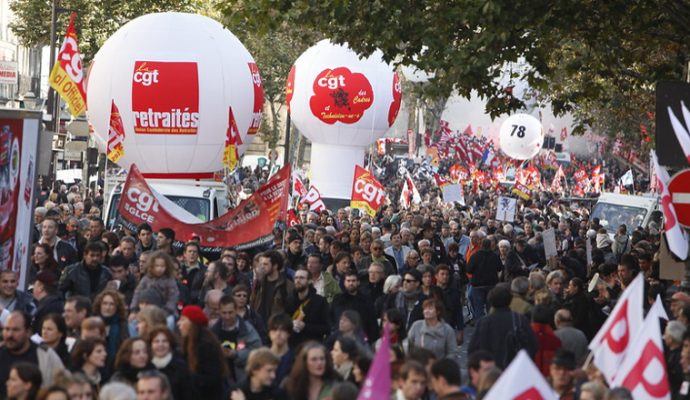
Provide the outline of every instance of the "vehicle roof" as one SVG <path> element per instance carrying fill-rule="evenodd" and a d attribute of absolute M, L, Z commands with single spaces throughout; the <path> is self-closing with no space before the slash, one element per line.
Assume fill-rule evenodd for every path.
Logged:
<path fill-rule="evenodd" d="M 216 185 L 209 186 L 202 183 L 198 186 L 191 184 L 169 183 L 152 181 L 148 181 L 149 185 L 160 194 L 168 196 L 170 195 L 177 196 L 181 196 L 195 198 L 204 198 L 209 196 L 204 196 L 204 192 L 209 189 L 213 189 L 217 191 L 223 191 L 224 188 Z M 117 192 L 121 192 L 121 191 L 125 184 L 120 184 Z"/>
<path fill-rule="evenodd" d="M 613 204 L 617 204 L 636 207 L 642 207 L 646 208 L 655 204 L 658 202 L 658 198 L 655 196 L 639 196 L 622 194 L 612 193 L 602 193 L 599 198 L 598 202 Z"/>

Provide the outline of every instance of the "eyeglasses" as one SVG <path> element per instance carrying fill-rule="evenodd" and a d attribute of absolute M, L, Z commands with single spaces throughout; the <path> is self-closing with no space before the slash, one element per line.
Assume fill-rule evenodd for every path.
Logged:
<path fill-rule="evenodd" d="M 403 282 L 408 283 L 415 283 L 418 282 L 414 279 L 404 279 Z"/>

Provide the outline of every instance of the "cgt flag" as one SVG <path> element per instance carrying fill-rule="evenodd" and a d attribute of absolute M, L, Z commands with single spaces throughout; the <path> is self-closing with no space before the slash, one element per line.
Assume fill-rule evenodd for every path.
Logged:
<path fill-rule="evenodd" d="M 58 92 L 68 105 L 72 116 L 77 117 L 86 111 L 86 94 L 84 86 L 84 74 L 74 24 L 76 13 L 72 12 L 65 38 L 58 54 L 57 60 L 51 72 L 49 79 L 49 83 L 52 88 Z"/>
<path fill-rule="evenodd" d="M 113 99 L 111 107 L 111 111 L 109 131 L 107 147 L 107 158 L 114 163 L 117 163 L 124 154 L 124 143 L 125 133 L 120 113 Z"/>
<path fill-rule="evenodd" d="M 223 161 L 224 166 L 229 170 L 234 170 L 239 160 L 239 152 L 238 146 L 243 144 L 236 122 L 231 105 L 229 108 L 229 114 L 228 127 L 226 132 L 226 136 Z"/>
<path fill-rule="evenodd" d="M 557 395 L 544 378 L 542 374 L 537 368 L 525 350 L 521 350 L 484 398 L 486 400 L 558 400 Z"/>
<path fill-rule="evenodd" d="M 353 182 L 351 197 L 351 207 L 365 210 L 370 216 L 374 216 L 385 200 L 385 191 L 383 185 L 367 170 L 356 164 Z"/>
<path fill-rule="evenodd" d="M 640 331 L 642 324 L 644 279 L 643 274 L 638 274 L 631 284 L 624 291 L 613 310 L 589 346 L 594 356 L 594 362 L 609 383 L 613 383 L 619 370 L 620 364 L 631 350 L 631 343 L 633 339 Z"/>

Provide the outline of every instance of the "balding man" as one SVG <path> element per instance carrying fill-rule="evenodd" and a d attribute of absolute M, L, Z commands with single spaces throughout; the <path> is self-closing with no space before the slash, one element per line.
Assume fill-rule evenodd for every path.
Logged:
<path fill-rule="evenodd" d="M 678 319 L 680 315 L 682 310 L 685 306 L 690 305 L 690 295 L 684 292 L 677 292 L 672 295 L 670 308 L 674 319 Z"/>
<path fill-rule="evenodd" d="M 554 317 L 554 322 L 557 329 L 555 333 L 559 338 L 561 340 L 562 348 L 571 352 L 575 355 L 578 365 L 583 361 L 587 354 L 588 342 L 587 338 L 583 332 L 573 326 L 573 318 L 570 310 L 563 308 L 557 311 Z"/>

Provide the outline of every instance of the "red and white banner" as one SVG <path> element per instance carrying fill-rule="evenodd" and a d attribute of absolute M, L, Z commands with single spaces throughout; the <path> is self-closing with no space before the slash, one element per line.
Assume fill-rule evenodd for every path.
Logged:
<path fill-rule="evenodd" d="M 165 227 L 174 229 L 178 240 L 185 241 L 194 236 L 199 236 L 203 252 L 219 252 L 225 247 L 233 247 L 237 249 L 246 249 L 267 243 L 272 240 L 272 230 L 277 221 L 285 221 L 289 186 L 290 170 L 289 166 L 283 168 L 255 193 L 232 210 L 216 219 L 206 222 L 200 222 L 190 214 L 151 188 L 135 164 L 131 166 L 118 207 L 121 222 L 129 229 L 135 230 L 138 225 L 145 222 L 152 226 L 154 233 Z"/>
<path fill-rule="evenodd" d="M 632 343 L 630 349 L 622 363 L 611 386 L 616 387 L 626 387 L 636 399 L 671 399 L 671 395 L 666 364 L 664 355 L 662 338 L 659 321 L 660 317 L 667 319 L 665 312 L 662 314 L 663 307 L 660 302 L 660 297 L 645 318 L 641 330 Z"/>
<path fill-rule="evenodd" d="M 525 350 L 520 351 L 505 371 L 491 388 L 484 398 L 486 400 L 557 400 L 558 396 L 535 365 Z"/>
<path fill-rule="evenodd" d="M 312 185 L 306 194 L 302 198 L 300 201 L 301 204 L 305 204 L 309 206 L 309 211 L 320 212 L 326 210 L 326 206 L 322 199 L 321 195 L 318 189 L 313 185 Z"/>
<path fill-rule="evenodd" d="M 401 193 L 400 202 L 401 207 L 407 209 L 413 204 L 421 204 L 421 197 L 408 171 L 406 171 L 406 176 Z"/>
<path fill-rule="evenodd" d="M 293 189 L 293 195 L 296 195 L 295 194 L 299 197 L 303 197 L 307 194 L 307 190 L 306 187 L 296 171 L 294 171 L 292 175 Z"/>
<path fill-rule="evenodd" d="M 113 99 L 112 103 L 110 120 L 107 149 L 107 158 L 114 163 L 117 163 L 124 154 L 124 145 L 125 133 L 120 113 Z"/>
<path fill-rule="evenodd" d="M 662 209 L 664 214 L 664 226 L 665 234 L 668 245 L 670 251 L 684 261 L 687 257 L 689 248 L 687 232 L 679 225 L 675 208 L 672 202 L 672 198 L 668 189 L 668 185 L 670 178 L 666 169 L 659 165 L 656 153 L 652 151 L 651 156 L 657 178 L 661 200 Z"/>
<path fill-rule="evenodd" d="M 34 203 L 36 169 L 40 122 L 39 117 L 35 119 L 0 118 L 0 174 L 3 178 L 0 182 L 0 270 L 11 270 L 17 272 L 19 276 L 19 288 L 26 288 L 26 271 L 29 267 L 29 258 L 31 250 L 31 238 L 33 223 L 32 207 Z"/>
<path fill-rule="evenodd" d="M 351 198 L 351 207 L 365 210 L 369 215 L 373 217 L 384 202 L 386 197 L 384 186 L 367 170 L 356 164 L 353 182 Z"/>
<path fill-rule="evenodd" d="M 594 362 L 609 383 L 613 382 L 617 375 L 622 361 L 631 349 L 632 340 L 639 332 L 642 326 L 643 305 L 644 275 L 640 273 L 622 294 L 613 310 L 589 346 L 594 355 Z"/>

